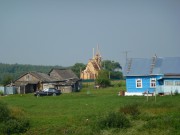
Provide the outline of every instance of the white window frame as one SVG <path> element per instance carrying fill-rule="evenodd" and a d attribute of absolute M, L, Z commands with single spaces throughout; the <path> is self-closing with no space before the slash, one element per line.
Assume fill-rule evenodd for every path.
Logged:
<path fill-rule="evenodd" d="M 165 86 L 173 86 L 174 84 L 172 80 L 165 80 L 164 83 Z"/>
<path fill-rule="evenodd" d="M 142 88 L 142 79 L 136 79 L 136 88 Z"/>
<path fill-rule="evenodd" d="M 150 88 L 155 88 L 156 86 L 156 78 L 150 78 Z"/>
<path fill-rule="evenodd" d="M 175 81 L 175 86 L 180 86 L 180 79 L 179 81 Z"/>

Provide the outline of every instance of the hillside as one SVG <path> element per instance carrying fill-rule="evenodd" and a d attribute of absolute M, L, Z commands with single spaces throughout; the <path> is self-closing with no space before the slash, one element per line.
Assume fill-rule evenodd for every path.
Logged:
<path fill-rule="evenodd" d="M 61 66 L 49 66 L 37 65 L 33 65 L 25 64 L 27 65 L 19 64 L 8 64 L 0 63 L 0 84 L 3 85 L 6 81 L 7 80 L 11 80 L 9 79 L 13 80 L 17 79 L 19 76 L 27 72 L 31 71 L 35 71 L 40 72 L 47 73 L 53 68 L 64 68 Z"/>

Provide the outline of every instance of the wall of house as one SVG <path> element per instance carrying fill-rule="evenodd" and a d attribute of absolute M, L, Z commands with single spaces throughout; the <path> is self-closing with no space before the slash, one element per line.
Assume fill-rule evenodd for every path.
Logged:
<path fill-rule="evenodd" d="M 159 94 L 157 93 L 171 94 L 172 93 L 173 94 L 177 92 L 180 93 L 180 78 L 167 78 L 160 80 L 161 84 L 162 85 L 157 86 L 156 89 L 156 93 Z"/>
<path fill-rule="evenodd" d="M 158 79 L 162 76 L 129 76 L 127 77 L 126 78 L 126 86 L 127 92 L 141 92 L 143 93 L 149 91 L 151 93 L 153 93 L 155 90 L 155 88 L 153 88 L 150 86 L 150 82 L 151 78 L 156 78 L 156 86 L 160 85 L 159 84 L 157 81 L 157 79 Z M 142 86 L 139 88 L 137 87 L 136 80 L 138 79 L 142 80 Z"/>
<path fill-rule="evenodd" d="M 43 83 L 43 89 L 52 88 L 56 87 L 53 85 L 55 84 L 50 83 Z"/>
<path fill-rule="evenodd" d="M 71 93 L 72 91 L 72 87 L 70 86 L 58 86 L 58 89 L 60 89 L 62 93 Z"/>

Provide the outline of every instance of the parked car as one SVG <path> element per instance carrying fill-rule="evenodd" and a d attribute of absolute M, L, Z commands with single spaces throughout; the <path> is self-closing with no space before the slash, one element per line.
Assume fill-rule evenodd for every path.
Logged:
<path fill-rule="evenodd" d="M 60 95 L 61 94 L 61 90 L 58 90 L 54 88 L 47 88 L 49 89 L 40 90 L 35 92 L 34 95 L 35 96 L 53 96 Z"/>

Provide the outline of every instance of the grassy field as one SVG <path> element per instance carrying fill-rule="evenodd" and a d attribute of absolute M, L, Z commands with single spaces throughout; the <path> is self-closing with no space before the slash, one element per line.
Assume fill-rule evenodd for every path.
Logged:
<path fill-rule="evenodd" d="M 119 87 L 115 87 L 100 89 L 94 89 L 89 86 L 84 88 L 81 92 L 76 93 L 64 94 L 54 97 L 41 97 L 37 98 L 32 95 L 34 94 L 20 95 L 13 95 L 0 97 L 0 101 L 5 102 L 12 111 L 13 115 L 24 116 L 28 118 L 30 122 L 30 128 L 24 135 L 54 135 L 59 134 L 66 135 L 112 135 L 119 135 L 123 134 L 130 135 L 176 135 L 180 134 L 180 96 L 167 96 L 161 97 L 157 96 L 157 100 L 155 103 L 154 97 L 149 97 L 149 101 L 147 102 L 145 97 L 139 97 L 135 96 L 129 97 L 122 97 L 118 96 Z M 107 116 L 111 112 L 124 113 L 126 118 L 130 121 L 130 127 L 126 128 L 100 128 L 99 121 Z M 139 112 L 134 115 L 131 111 Z M 134 106 L 135 110 L 132 110 Z"/>

